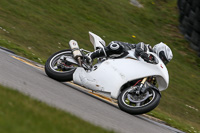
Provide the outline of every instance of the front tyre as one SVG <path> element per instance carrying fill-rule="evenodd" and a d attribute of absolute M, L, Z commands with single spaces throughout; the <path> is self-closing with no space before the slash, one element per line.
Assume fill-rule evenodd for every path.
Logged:
<path fill-rule="evenodd" d="M 45 64 L 45 71 L 47 75 L 51 78 L 55 79 L 55 80 L 63 82 L 66 81 L 71 81 L 73 78 L 73 74 L 77 67 L 77 65 L 75 64 L 73 64 L 64 60 L 63 58 L 72 58 L 72 53 L 70 49 L 66 49 L 68 50 L 62 50 L 58 52 L 57 52 L 48 58 L 48 59 Z"/>
<path fill-rule="evenodd" d="M 146 113 L 154 109 L 159 103 L 161 96 L 158 90 L 151 89 L 151 88 L 146 91 L 145 93 L 138 95 L 137 95 L 134 93 L 130 93 L 133 88 L 129 87 L 131 88 L 129 88 L 125 90 L 119 95 L 118 100 L 118 105 L 120 109 L 128 113 L 136 115 L 141 114 L 142 114 Z"/>

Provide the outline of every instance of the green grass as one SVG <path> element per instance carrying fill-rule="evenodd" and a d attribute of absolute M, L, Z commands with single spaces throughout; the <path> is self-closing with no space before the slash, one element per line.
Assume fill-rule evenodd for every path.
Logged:
<path fill-rule="evenodd" d="M 200 131 L 200 117 L 199 113 L 200 107 L 200 92 L 199 88 L 200 82 L 200 59 L 194 51 L 190 49 L 188 43 L 180 33 L 178 29 L 178 12 L 175 0 L 139 0 L 144 6 L 144 8 L 137 8 L 131 5 L 128 0 L 59 0 L 5 0 L 0 3 L 0 27 L 4 28 L 0 30 L 0 45 L 11 49 L 16 52 L 16 53 L 43 64 L 50 55 L 59 50 L 68 48 L 68 42 L 71 38 L 77 40 L 80 46 L 91 51 L 93 47 L 89 40 L 88 31 L 92 31 L 100 36 L 108 43 L 113 40 L 123 41 L 133 43 L 137 43 L 141 41 L 154 45 L 159 42 L 164 42 L 171 47 L 174 55 L 173 60 L 167 65 L 170 75 L 170 84 L 168 89 L 162 93 L 162 97 L 160 105 L 153 111 L 150 114 L 159 118 L 167 121 L 168 124 L 178 128 L 187 132 L 191 132 Z M 131 38 L 132 34 L 136 36 L 136 38 Z"/>
<path fill-rule="evenodd" d="M 42 103 L 20 93 L 14 90 L 10 90 L 9 88 L 4 87 L 0 85 L 0 132 L 3 133 L 81 133 L 103 133 L 112 132 L 91 124 L 80 119 L 75 116 L 55 108 L 47 106 L 46 104 Z"/>

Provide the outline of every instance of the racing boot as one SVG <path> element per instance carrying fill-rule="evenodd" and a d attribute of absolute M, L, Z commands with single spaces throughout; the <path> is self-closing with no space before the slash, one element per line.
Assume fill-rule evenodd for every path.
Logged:
<path fill-rule="evenodd" d="M 103 49 L 98 49 L 93 52 L 89 53 L 85 56 L 86 60 L 87 63 L 91 63 L 93 60 L 93 59 L 101 57 L 106 57 L 106 54 Z"/>

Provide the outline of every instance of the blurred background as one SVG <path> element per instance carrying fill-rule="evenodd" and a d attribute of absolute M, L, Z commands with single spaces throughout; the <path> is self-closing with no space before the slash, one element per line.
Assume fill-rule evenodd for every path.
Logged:
<path fill-rule="evenodd" d="M 180 14 L 179 18 L 180 26 L 180 30 L 187 40 L 189 41 L 191 48 L 197 51 L 199 56 L 200 56 L 199 51 L 200 53 L 200 1 L 196 0 L 178 0 L 179 16 Z"/>

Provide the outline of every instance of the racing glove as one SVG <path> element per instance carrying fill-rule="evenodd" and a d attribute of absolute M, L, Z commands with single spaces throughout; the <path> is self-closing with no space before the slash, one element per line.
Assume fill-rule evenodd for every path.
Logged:
<path fill-rule="evenodd" d="M 143 60 L 149 63 L 152 63 L 153 61 L 152 60 L 152 56 L 146 53 L 143 53 L 141 56 L 142 59 L 145 59 Z"/>

